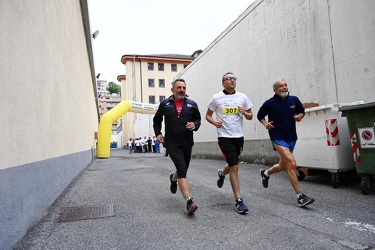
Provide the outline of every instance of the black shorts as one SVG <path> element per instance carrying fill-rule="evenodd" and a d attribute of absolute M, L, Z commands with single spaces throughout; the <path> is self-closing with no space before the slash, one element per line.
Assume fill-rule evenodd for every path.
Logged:
<path fill-rule="evenodd" d="M 244 142 L 244 138 L 243 137 L 239 138 L 231 138 L 219 137 L 218 139 L 218 143 L 222 153 L 225 159 L 229 166 L 230 167 L 236 165 L 238 165 L 238 161 L 240 156 L 243 149 Z"/>
<path fill-rule="evenodd" d="M 178 176 L 178 178 L 186 178 L 187 172 L 189 165 L 191 157 L 192 149 L 192 145 L 179 146 L 169 145 L 167 147 L 167 151 L 175 166 L 177 170 Z"/>

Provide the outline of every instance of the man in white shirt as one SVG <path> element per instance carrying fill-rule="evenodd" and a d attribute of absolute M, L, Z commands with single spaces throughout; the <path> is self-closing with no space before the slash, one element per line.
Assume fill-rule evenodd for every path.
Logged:
<path fill-rule="evenodd" d="M 218 93 L 214 94 L 207 106 L 206 120 L 217 128 L 218 139 L 218 143 L 227 164 L 223 169 L 218 169 L 218 176 L 219 178 L 217 182 L 218 187 L 221 188 L 224 183 L 225 175 L 229 174 L 230 181 L 235 199 L 236 202 L 235 207 L 236 211 L 240 214 L 246 213 L 248 209 L 240 195 L 240 188 L 238 174 L 238 160 L 243 149 L 244 142 L 243 131 L 243 118 L 250 120 L 254 117 L 251 109 L 253 105 L 250 100 L 245 94 L 235 91 L 237 78 L 230 71 L 222 77 L 222 85 L 224 89 Z M 216 120 L 211 116 L 216 112 Z"/>

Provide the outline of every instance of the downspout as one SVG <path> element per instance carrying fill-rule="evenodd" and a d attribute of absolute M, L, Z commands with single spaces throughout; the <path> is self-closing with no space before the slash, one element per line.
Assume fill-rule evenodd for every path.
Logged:
<path fill-rule="evenodd" d="M 96 105 L 97 113 L 98 120 L 100 120 L 99 106 L 98 102 L 97 85 L 96 81 L 94 64 L 92 44 L 90 26 L 89 16 L 88 5 L 87 0 L 80 0 L 81 11 L 82 15 L 83 26 L 85 35 L 86 43 L 87 50 L 90 68 L 92 81 L 93 90 L 94 92 Z"/>
<path fill-rule="evenodd" d="M 132 64 L 133 70 L 132 69 L 133 73 L 132 71 L 133 84 L 133 101 L 136 101 L 136 81 L 135 66 L 135 55 L 133 55 L 133 66 Z"/>
<path fill-rule="evenodd" d="M 142 72 L 142 62 L 140 59 L 140 77 L 141 91 L 141 102 L 143 102 L 143 90 L 142 85 L 143 87 Z"/>
<path fill-rule="evenodd" d="M 328 12 L 329 26 L 330 37 L 331 45 L 332 58 L 333 68 L 334 81 L 335 89 L 336 99 L 336 103 L 338 103 L 339 102 L 337 81 L 335 63 L 335 58 L 333 45 L 332 30 L 331 24 L 330 7 L 329 0 L 327 0 L 327 8 Z"/>

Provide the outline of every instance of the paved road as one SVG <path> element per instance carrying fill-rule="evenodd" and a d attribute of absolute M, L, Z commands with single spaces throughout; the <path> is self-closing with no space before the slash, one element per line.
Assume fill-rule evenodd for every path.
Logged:
<path fill-rule="evenodd" d="M 307 177 L 301 184 L 304 192 L 317 200 L 307 208 L 299 208 L 285 173 L 280 173 L 271 177 L 269 189 L 262 188 L 259 172 L 261 165 L 247 164 L 240 164 L 240 178 L 242 195 L 250 210 L 247 215 L 238 215 L 234 209 L 234 200 L 228 177 L 220 190 L 216 185 L 216 170 L 224 165 L 224 161 L 192 159 L 188 175 L 191 185 L 192 195 L 199 208 L 194 216 L 187 216 L 184 202 L 180 193 L 172 195 L 169 190 L 169 173 L 174 169 L 170 158 L 159 154 L 129 154 L 124 150 L 111 150 L 111 159 L 97 159 L 78 176 L 33 229 L 24 238 L 14 249 L 178 249 L 375 249 L 375 190 L 366 196 L 361 193 L 358 178 L 346 177 L 338 189 L 332 188 L 329 177 L 323 175 Z M 113 203 L 116 214 L 112 217 L 66 222 L 58 222 L 59 216 L 66 207 L 102 206 Z"/>

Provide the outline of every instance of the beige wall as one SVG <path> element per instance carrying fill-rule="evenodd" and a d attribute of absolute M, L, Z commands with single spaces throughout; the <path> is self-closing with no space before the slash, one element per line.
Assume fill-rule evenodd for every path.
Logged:
<path fill-rule="evenodd" d="M 0 151 L 4 156 L 0 162 L 0 169 L 16 166 L 85 150 L 95 145 L 93 132 L 97 130 L 97 121 L 95 101 L 83 27 L 79 1 L 70 1 L 68 5 L 66 1 L 30 1 L 2 0 L 1 5 L 1 29 L 3 34 L 0 38 L 2 55 L 0 59 L 0 66 L 2 96 L 0 100 L 2 111 L 0 122 L 2 141 L 0 145 Z"/>
<path fill-rule="evenodd" d="M 0 249 L 10 249 L 42 215 L 68 185 L 92 160 L 95 155 L 96 140 L 93 133 L 98 130 L 98 115 L 95 94 L 95 85 L 93 68 L 87 4 L 86 0 L 75 1 L 53 0 L 1 0 L 0 5 L 0 49 L 1 53 L 0 62 L 1 92 L 0 105 L 1 109 L 0 124 L 0 151 L 2 155 L 0 163 Z"/>

